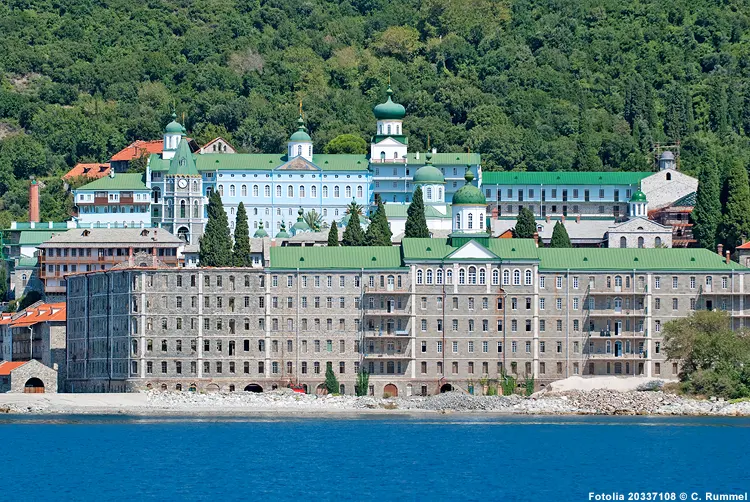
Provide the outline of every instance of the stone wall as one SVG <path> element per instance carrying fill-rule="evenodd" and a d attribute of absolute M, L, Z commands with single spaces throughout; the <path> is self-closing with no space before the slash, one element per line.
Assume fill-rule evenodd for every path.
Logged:
<path fill-rule="evenodd" d="M 10 380 L 10 388 L 7 392 L 23 393 L 26 382 L 33 378 L 37 378 L 43 382 L 45 393 L 56 393 L 58 390 L 58 380 L 57 371 L 50 368 L 37 361 L 33 360 L 11 371 Z"/>

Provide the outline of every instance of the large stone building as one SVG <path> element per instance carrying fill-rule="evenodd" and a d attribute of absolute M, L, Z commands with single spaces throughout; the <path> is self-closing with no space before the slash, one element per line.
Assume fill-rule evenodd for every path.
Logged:
<path fill-rule="evenodd" d="M 75 275 L 68 280 L 68 389 L 75 392 L 136 390 L 140 389 L 258 391 L 298 384 L 313 393 L 322 388 L 327 365 L 335 369 L 343 393 L 352 394 L 359 368 L 369 371 L 371 395 L 431 394 L 455 388 L 478 394 L 507 372 L 522 379 L 533 377 L 539 386 L 568 376 L 625 375 L 677 378 L 678 364 L 664 358 L 662 325 L 699 309 L 722 309 L 731 313 L 735 327 L 747 326 L 744 279 L 748 269 L 703 249 L 538 249 L 532 240 L 490 238 L 484 225 L 486 200 L 467 174 L 467 183 L 454 194 L 451 207 L 453 231 L 447 239 L 404 239 L 399 247 L 273 247 L 263 268 L 146 269 L 137 267 Z"/>

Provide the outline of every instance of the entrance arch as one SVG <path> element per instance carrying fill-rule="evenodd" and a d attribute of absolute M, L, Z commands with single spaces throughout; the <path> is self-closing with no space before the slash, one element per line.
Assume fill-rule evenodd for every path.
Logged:
<path fill-rule="evenodd" d="M 187 243 L 189 242 L 189 230 L 188 228 L 183 226 L 178 229 L 177 237 Z"/>
<path fill-rule="evenodd" d="M 440 393 L 450 392 L 454 390 L 453 386 L 449 383 L 445 383 L 447 384 L 443 384 L 440 388 Z"/>
<path fill-rule="evenodd" d="M 390 397 L 398 397 L 398 388 L 393 384 L 387 384 L 384 388 L 384 398 L 387 394 Z"/>
<path fill-rule="evenodd" d="M 24 388 L 24 393 L 45 393 L 44 383 L 38 378 L 35 377 L 30 379 L 25 383 Z"/>
<path fill-rule="evenodd" d="M 261 393 L 263 392 L 263 388 L 258 384 L 248 384 L 244 389 L 245 392 Z"/>
<path fill-rule="evenodd" d="M 324 383 L 320 384 L 316 387 L 316 395 L 324 395 L 328 394 L 327 389 Z"/>
<path fill-rule="evenodd" d="M 207 392 L 219 392 L 220 390 L 220 388 L 218 384 L 212 383 L 207 386 L 206 389 Z"/>

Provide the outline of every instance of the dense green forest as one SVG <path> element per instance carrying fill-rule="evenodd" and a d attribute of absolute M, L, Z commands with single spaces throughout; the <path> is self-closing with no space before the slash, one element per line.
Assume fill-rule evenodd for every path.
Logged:
<path fill-rule="evenodd" d="M 682 169 L 695 174 L 707 159 L 721 167 L 738 161 L 747 166 L 750 127 L 750 6 L 747 1 L 671 0 L 340 0 L 4 0 L 0 6 L 0 223 L 26 216 L 26 182 L 31 175 L 49 179 L 43 194 L 42 219 L 60 219 L 67 209 L 55 178 L 79 161 L 102 161 L 133 140 L 158 138 L 174 104 L 192 136 L 200 142 L 221 134 L 243 151 L 281 152 L 293 127 L 299 100 L 303 100 L 307 123 L 319 152 L 336 136 L 350 132 L 366 139 L 375 131 L 371 106 L 383 100 L 389 73 L 397 100 L 407 107 L 405 126 L 412 150 L 425 149 L 428 133 L 437 149 L 481 152 L 485 169 L 556 170 L 650 170 L 653 144 L 680 141 Z"/>

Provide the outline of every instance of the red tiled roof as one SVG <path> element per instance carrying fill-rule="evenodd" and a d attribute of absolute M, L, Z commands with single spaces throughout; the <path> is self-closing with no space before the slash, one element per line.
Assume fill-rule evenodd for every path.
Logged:
<path fill-rule="evenodd" d="M 750 241 L 749 241 L 737 247 L 736 249 L 750 249 Z"/>
<path fill-rule="evenodd" d="M 9 376 L 11 371 L 27 363 L 29 361 L 7 361 L 0 364 L 0 376 Z"/>
<path fill-rule="evenodd" d="M 143 155 L 158 154 L 163 152 L 163 141 L 161 140 L 145 141 L 139 140 L 132 143 L 127 147 L 113 155 L 110 161 L 128 161 L 138 159 Z"/>
<path fill-rule="evenodd" d="M 25 328 L 41 322 L 64 322 L 66 319 L 66 302 L 58 303 L 43 303 L 33 308 L 30 308 L 16 314 L 13 320 L 10 322 L 11 328 Z"/>
<path fill-rule="evenodd" d="M 10 313 L 2 313 L 0 318 L 0 325 L 4 325 L 8 324 L 12 322 L 12 314 Z"/>
<path fill-rule="evenodd" d="M 97 179 L 109 174 L 110 168 L 110 163 L 79 163 L 61 178 L 66 179 L 82 176 L 90 178 Z"/>

